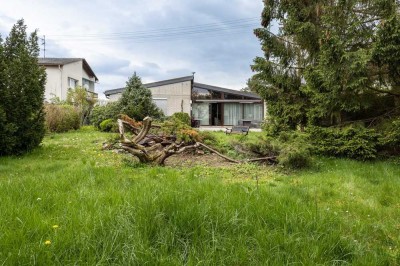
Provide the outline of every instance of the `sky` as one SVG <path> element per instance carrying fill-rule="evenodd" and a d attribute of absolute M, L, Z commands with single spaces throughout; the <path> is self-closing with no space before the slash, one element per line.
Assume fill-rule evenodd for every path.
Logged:
<path fill-rule="evenodd" d="M 135 71 L 145 83 L 192 75 L 193 71 L 197 82 L 238 90 L 245 87 L 248 79 L 252 76 L 251 65 L 255 57 L 262 55 L 260 43 L 253 33 L 254 29 L 260 26 L 260 19 L 263 6 L 262 0 L 134 0 L 95 0 L 91 1 L 73 0 L 66 1 L 60 0 L 15 0 L 11 1 L 0 0 L 0 33 L 3 38 L 7 36 L 12 26 L 22 17 L 30 33 L 36 29 L 40 37 L 46 36 L 46 57 L 64 57 L 85 58 L 99 79 L 96 89 L 100 98 L 105 98 L 103 92 L 107 90 L 124 87 L 127 80 Z M 40 55 L 44 56 L 43 47 Z"/>

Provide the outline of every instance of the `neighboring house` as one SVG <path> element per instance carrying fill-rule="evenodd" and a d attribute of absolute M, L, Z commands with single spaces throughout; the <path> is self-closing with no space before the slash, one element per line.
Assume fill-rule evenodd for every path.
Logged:
<path fill-rule="evenodd" d="M 47 76 L 47 80 L 45 88 L 45 102 L 57 96 L 60 100 L 66 100 L 68 91 L 68 89 L 77 87 L 78 86 L 84 87 L 92 97 L 96 98 L 99 96 L 95 92 L 95 84 L 99 80 L 87 62 L 84 58 L 39 58 L 38 60 L 40 65 L 45 67 Z"/>
<path fill-rule="evenodd" d="M 247 125 L 255 127 L 259 127 L 264 118 L 265 107 L 261 97 L 254 93 L 238 91 L 199 83 L 194 82 L 194 76 L 188 76 L 179 78 L 144 84 L 145 87 L 149 88 L 152 93 L 153 100 L 166 116 L 170 116 L 176 112 L 185 112 L 191 115 L 192 120 L 195 124 L 205 126 L 222 126 Z M 121 97 L 124 87 L 118 89 L 108 90 L 104 92 L 107 98 L 114 102 Z"/>

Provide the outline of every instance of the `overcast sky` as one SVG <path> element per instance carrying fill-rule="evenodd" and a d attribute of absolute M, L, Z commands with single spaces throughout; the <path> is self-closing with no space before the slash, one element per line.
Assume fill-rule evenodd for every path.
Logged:
<path fill-rule="evenodd" d="M 144 83 L 191 75 L 195 71 L 195 81 L 238 90 L 246 86 L 246 81 L 252 74 L 250 67 L 253 59 L 261 54 L 259 40 L 253 35 L 253 29 L 259 27 L 263 5 L 261 0 L 139 0 L 101 0 L 93 1 L 71 0 L 67 1 L 55 0 L 24 1 L 20 0 L 7 1 L 1 0 L 0 15 L 0 32 L 3 37 L 7 36 L 12 26 L 18 19 L 23 18 L 30 32 L 38 28 L 40 36 L 46 35 L 46 57 L 81 57 L 86 59 L 99 79 L 96 90 L 103 99 L 103 91 L 122 87 L 135 70 Z"/>

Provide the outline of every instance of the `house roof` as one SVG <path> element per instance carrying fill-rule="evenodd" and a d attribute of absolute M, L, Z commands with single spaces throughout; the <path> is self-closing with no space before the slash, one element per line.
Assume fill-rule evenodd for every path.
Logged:
<path fill-rule="evenodd" d="M 188 81 L 193 81 L 193 76 L 187 76 L 183 77 L 171 79 L 155 82 L 143 84 L 146 88 L 148 88 L 166 85 L 183 82 Z M 125 89 L 125 87 L 121 88 L 109 90 L 107 90 L 103 93 L 107 96 L 115 94 L 122 93 Z"/>
<path fill-rule="evenodd" d="M 98 80 L 98 79 L 94 72 L 87 62 L 84 58 L 38 58 L 38 61 L 39 65 L 48 66 L 56 66 L 61 65 L 61 66 L 72 63 L 80 61 L 84 62 L 83 63 L 83 67 L 86 72 L 90 75 L 94 77 L 97 82 Z"/>
<path fill-rule="evenodd" d="M 258 95 L 254 93 L 250 92 L 246 92 L 229 89 L 215 86 L 205 84 L 194 82 L 194 87 L 199 88 L 211 90 L 221 92 L 247 97 L 248 97 L 261 100 L 261 97 Z"/>
<path fill-rule="evenodd" d="M 254 93 L 249 92 L 245 92 L 224 88 L 210 85 L 194 82 L 193 83 L 194 87 L 206 89 L 221 92 L 252 98 L 259 100 L 261 100 L 260 96 Z M 195 77 L 191 76 L 184 76 L 186 77 L 175 78 L 151 83 L 143 84 L 146 88 L 148 88 L 166 85 L 183 82 L 186 81 L 193 81 Z M 115 94 L 121 93 L 126 89 L 124 88 L 119 88 L 117 89 L 107 90 L 103 93 L 107 96 L 109 96 Z"/>

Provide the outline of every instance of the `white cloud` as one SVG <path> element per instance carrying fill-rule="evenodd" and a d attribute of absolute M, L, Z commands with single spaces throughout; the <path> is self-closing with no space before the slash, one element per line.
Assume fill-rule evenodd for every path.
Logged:
<path fill-rule="evenodd" d="M 250 65 L 254 57 L 261 54 L 260 45 L 251 30 L 259 25 L 259 19 L 262 9 L 262 1 L 236 0 L 225 0 L 217 1 L 211 0 L 195 1 L 161 0 L 133 1 L 129 0 L 111 1 L 106 0 L 90 1 L 73 0 L 67 1 L 43 1 L 15 0 L 2 3 L 0 13 L 0 32 L 8 32 L 18 19 L 24 18 L 29 30 L 39 29 L 39 35 L 46 35 L 47 45 L 46 57 L 85 57 L 100 80 L 96 88 L 100 94 L 105 90 L 124 86 L 127 79 L 135 70 L 144 82 L 148 82 L 188 75 L 195 71 L 196 81 L 209 84 L 236 89 L 246 86 L 246 80 L 251 77 Z M 232 32 L 212 31 L 216 26 L 215 22 L 228 28 Z M 241 19 L 254 18 L 243 24 L 234 24 Z M 181 34 L 185 26 L 187 34 Z M 160 36 L 167 33 L 170 37 Z"/>

